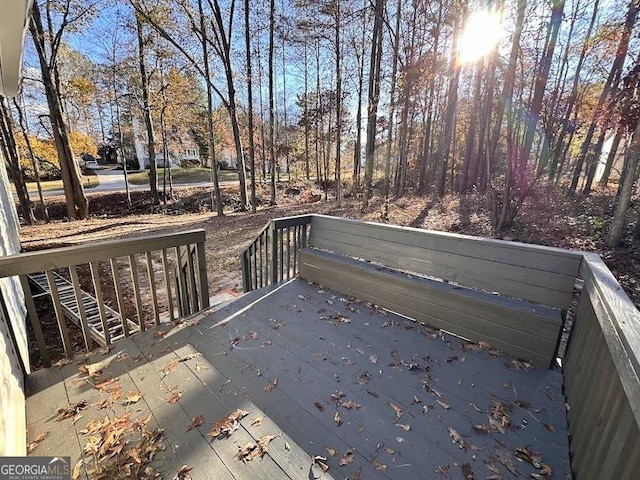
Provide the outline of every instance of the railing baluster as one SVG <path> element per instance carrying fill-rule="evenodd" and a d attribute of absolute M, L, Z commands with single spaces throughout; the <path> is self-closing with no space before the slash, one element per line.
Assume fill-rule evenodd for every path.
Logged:
<path fill-rule="evenodd" d="M 104 306 L 104 301 L 100 282 L 99 267 L 96 262 L 92 262 L 88 265 L 90 265 L 91 274 L 93 283 L 95 296 L 97 301 L 101 322 L 103 329 L 103 334 L 105 339 L 106 345 L 111 345 L 111 338 L 109 329 L 106 317 L 106 312 Z"/>
<path fill-rule="evenodd" d="M 87 352 L 90 351 L 93 344 L 89 329 L 87 315 L 85 310 L 84 301 L 76 266 L 70 266 L 69 270 L 72 282 L 74 293 L 78 308 L 81 323 L 81 327 Z"/>
<path fill-rule="evenodd" d="M 263 243 L 264 235 L 262 234 L 258 237 L 259 243 L 258 251 L 259 257 L 259 268 L 257 272 L 258 278 L 259 276 L 259 281 L 258 283 L 260 288 L 264 287 L 263 280 Z"/>
<path fill-rule="evenodd" d="M 148 276 L 149 286 L 151 293 L 152 303 L 155 322 L 156 326 L 160 324 L 159 312 L 157 294 L 155 279 L 155 273 L 153 268 L 153 264 L 151 252 L 146 252 L 145 257 L 146 255 L 147 272 Z"/>
<path fill-rule="evenodd" d="M 164 275 L 166 286 L 167 297 L 170 321 L 173 322 L 175 319 L 172 294 L 171 289 L 171 284 L 170 273 L 168 263 L 167 253 L 166 249 L 162 249 L 162 259 Z"/>
<path fill-rule="evenodd" d="M 140 329 L 141 331 L 145 331 L 146 327 L 145 322 L 139 283 L 137 266 L 136 262 L 135 255 L 129 255 L 128 259 L 131 271 L 131 275 L 134 295 L 136 308 Z"/>
<path fill-rule="evenodd" d="M 283 247 L 284 243 L 283 233 L 284 233 L 283 229 L 279 229 L 281 230 L 276 230 L 278 238 L 279 258 L 279 277 L 280 281 L 284 280 L 283 270 L 284 262 L 284 251 Z"/>
<path fill-rule="evenodd" d="M 121 324 L 123 329 L 123 333 L 126 338 L 130 335 L 128 322 L 127 322 L 125 309 L 124 306 L 124 297 L 122 291 L 119 271 L 118 266 L 117 258 L 112 258 L 109 260 L 114 284 L 118 309 L 121 319 Z"/>
<path fill-rule="evenodd" d="M 48 270 L 45 272 L 54 306 L 58 325 L 62 340 L 65 353 L 68 359 L 73 359 L 73 351 L 65 319 L 63 308 L 60 301 L 58 290 L 53 272 L 54 271 Z"/>
<path fill-rule="evenodd" d="M 252 248 L 253 271 L 252 279 L 253 281 L 253 288 L 256 289 L 258 288 L 258 282 L 257 261 L 257 242 L 254 241 Z"/>
<path fill-rule="evenodd" d="M 198 311 L 198 306 L 199 302 L 197 296 L 197 292 L 195 282 L 195 273 L 193 263 L 195 260 L 193 253 L 192 246 L 187 244 L 186 248 L 187 260 L 187 274 L 188 272 L 187 284 L 191 309 L 190 313 L 193 314 Z"/>
<path fill-rule="evenodd" d="M 290 227 L 286 227 L 286 241 L 287 263 L 287 279 L 291 279 L 291 246 L 290 231 Z M 284 234 L 284 229 L 283 231 L 283 236 Z"/>
<path fill-rule="evenodd" d="M 272 270 L 271 275 L 271 283 L 274 284 L 278 282 L 278 269 L 277 265 L 278 257 L 278 238 L 277 231 L 275 228 L 275 222 L 272 221 L 270 230 L 271 238 L 271 266 Z"/>
<path fill-rule="evenodd" d="M 31 289 L 27 277 L 24 275 L 20 275 L 19 278 L 25 296 L 25 300 L 29 319 L 37 342 L 42 362 L 45 367 L 50 367 L 51 363 L 45 340 L 33 298 Z"/>
<path fill-rule="evenodd" d="M 196 244 L 196 253 L 198 273 L 198 283 L 200 295 L 200 303 L 201 309 L 208 308 L 210 305 L 208 283 L 204 243 L 200 242 Z"/>
<path fill-rule="evenodd" d="M 175 251 L 176 257 L 177 283 L 176 287 L 180 314 L 182 316 L 186 314 L 188 310 L 188 294 L 186 288 L 184 274 L 182 267 L 181 256 L 181 250 L 180 246 L 176 246 Z"/>
<path fill-rule="evenodd" d="M 293 276 L 297 275 L 297 253 L 299 246 L 298 240 L 299 234 L 299 225 L 295 225 L 297 226 L 294 226 L 294 233 L 293 240 L 294 244 L 293 249 Z"/>

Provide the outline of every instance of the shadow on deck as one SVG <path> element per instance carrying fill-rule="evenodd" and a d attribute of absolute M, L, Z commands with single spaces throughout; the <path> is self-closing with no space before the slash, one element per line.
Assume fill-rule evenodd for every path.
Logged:
<path fill-rule="evenodd" d="M 167 447 L 155 455 L 151 464 L 165 478 L 174 478 L 184 464 L 191 468 L 190 477 L 206 479 L 307 478 L 527 478 L 566 477 L 570 470 L 561 372 L 535 368 L 478 344 L 472 344 L 297 279 L 287 283 L 252 292 L 222 309 L 176 327 L 161 326 L 114 344 L 110 352 L 88 358 L 91 365 L 104 361 L 102 373 L 91 376 L 79 372 L 77 363 L 39 371 L 27 377 L 28 441 L 48 430 L 48 436 L 32 451 L 34 455 L 70 455 L 75 465 L 87 443 L 96 442 L 90 432 L 101 418 L 121 418 L 129 412 L 132 421 L 150 418 L 146 428 L 164 428 Z M 215 422 L 237 409 L 249 411 L 231 437 L 213 439 L 208 435 Z M 240 448 L 267 435 L 280 435 L 272 440 L 264 457 L 245 462 L 236 457 Z M 86 400 L 89 405 L 70 418 L 56 421 L 58 410 Z M 125 455 L 127 466 L 116 472 L 125 479 L 128 468 L 136 468 L 135 457 Z M 326 457 L 327 472 L 312 464 L 312 456 Z M 137 444 L 119 438 L 113 444 L 123 443 L 121 454 Z M 204 424 L 187 431 L 189 424 L 202 415 Z M 125 405 L 127 398 L 136 399 L 136 391 L 143 395 L 138 401 Z M 92 456 L 85 456 L 85 464 L 93 468 Z"/>

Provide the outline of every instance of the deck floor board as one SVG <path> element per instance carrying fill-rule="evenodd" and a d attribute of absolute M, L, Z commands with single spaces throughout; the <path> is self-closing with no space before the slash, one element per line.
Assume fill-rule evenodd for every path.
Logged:
<path fill-rule="evenodd" d="M 570 471 L 561 373 L 553 370 L 520 370 L 521 364 L 442 332 L 434 331 L 389 312 L 383 312 L 297 279 L 284 285 L 253 292 L 194 323 L 173 327 L 167 324 L 116 343 L 109 353 L 89 358 L 89 363 L 116 356 L 102 375 L 119 377 L 124 395 L 137 390 L 144 394 L 142 400 L 129 407 L 120 402 L 106 414 L 119 416 L 128 411 L 138 418 L 152 414 L 151 425 L 166 429 L 167 447 L 153 462 L 165 478 L 172 479 L 183 464 L 192 467 L 191 478 L 348 478 L 359 470 L 365 479 L 459 478 L 468 467 L 478 479 L 493 475 L 488 466 L 497 469 L 505 479 L 528 477 L 539 470 L 515 457 L 516 448 L 538 452 L 553 471 L 553 478 L 565 478 Z M 29 381 L 31 395 L 26 404 L 31 437 L 40 428 L 75 434 L 65 451 L 77 456 L 87 439 L 78 431 L 101 412 L 88 412 L 73 425 L 69 419 L 51 424 L 52 410 L 88 398 L 93 404 L 107 397 L 81 378 L 77 363 L 38 373 Z M 239 408 L 249 412 L 229 438 L 212 440 L 207 434 L 215 422 Z M 264 457 L 244 463 L 235 457 L 240 447 L 265 435 L 276 435 Z M 487 433 L 478 432 L 473 425 L 488 425 L 492 407 L 503 409 L 509 420 L 502 433 L 495 429 Z M 340 402 L 354 401 L 361 406 L 353 410 L 336 404 L 330 396 L 338 391 L 345 393 Z M 54 453 L 55 444 L 47 438 L 32 454 Z M 328 472 L 312 466 L 311 456 L 327 456 Z M 186 432 L 189 421 L 202 414 L 205 424 Z M 350 449 L 353 453 L 352 462 L 340 467 L 341 456 Z M 183 396 L 173 405 L 166 401 L 175 389 Z M 270 392 L 264 388 L 277 377 L 277 385 Z M 399 419 L 392 404 L 403 410 Z M 341 426 L 335 422 L 336 411 L 341 416 Z M 261 425 L 253 421 L 262 416 Z"/>

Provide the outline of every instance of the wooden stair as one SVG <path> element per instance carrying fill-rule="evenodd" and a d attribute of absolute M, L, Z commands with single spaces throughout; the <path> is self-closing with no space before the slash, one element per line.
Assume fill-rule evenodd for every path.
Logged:
<path fill-rule="evenodd" d="M 104 321 L 101 316 L 100 307 L 96 298 L 85 291 L 81 291 L 82 303 L 87 321 L 87 332 L 92 339 L 102 346 L 106 346 L 111 342 L 121 339 L 140 330 L 140 326 L 130 319 L 126 319 L 128 330 L 125 335 L 123 327 L 122 316 L 116 311 L 103 303 Z M 82 329 L 82 318 L 72 283 L 58 273 L 53 272 L 59 300 L 66 317 Z M 51 291 L 45 273 L 35 273 L 27 276 L 31 286 L 42 295 L 46 294 L 51 295 Z M 105 337 L 105 325 L 109 335 Z"/>

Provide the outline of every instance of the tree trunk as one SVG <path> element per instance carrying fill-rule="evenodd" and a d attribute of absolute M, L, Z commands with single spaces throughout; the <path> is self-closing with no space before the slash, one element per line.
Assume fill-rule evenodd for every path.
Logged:
<path fill-rule="evenodd" d="M 149 184 L 154 206 L 159 204 L 159 196 L 157 186 L 157 170 L 156 153 L 154 129 L 149 98 L 149 80 L 146 72 L 145 55 L 145 44 L 143 34 L 143 26 L 139 15 L 135 14 L 136 20 L 139 60 L 139 68 L 141 81 L 143 104 L 143 114 L 147 133 L 148 143 L 149 165 Z"/>
<path fill-rule="evenodd" d="M 401 15 L 401 11 L 402 0 L 397 1 L 395 29 L 393 32 L 393 54 L 391 78 L 391 84 L 389 94 L 390 99 L 388 127 L 386 151 L 384 165 L 384 179 L 383 194 L 386 198 L 389 194 L 390 186 L 390 170 L 392 150 L 394 126 L 394 120 L 396 101 L 396 82 L 399 51 Z"/>
<path fill-rule="evenodd" d="M 374 164 L 375 144 L 377 124 L 377 115 L 380 92 L 380 80 L 381 70 L 380 66 L 382 54 L 382 45 L 383 41 L 382 26 L 385 7 L 385 0 L 375 0 L 374 21 L 374 25 L 372 39 L 371 58 L 369 72 L 368 95 L 367 130 L 365 151 L 366 157 L 364 187 L 362 209 L 367 209 L 372 190 Z"/>
<path fill-rule="evenodd" d="M 69 139 L 67 126 L 65 122 L 58 87 L 59 81 L 57 77 L 57 63 L 56 58 L 48 58 L 45 40 L 46 36 L 44 31 L 39 7 L 37 0 L 33 5 L 33 12 L 29 26 L 40 64 L 43 84 L 49 109 L 49 116 L 60 167 L 63 184 L 68 215 L 69 219 L 85 219 L 89 217 L 89 203 L 83 188 L 79 168 L 74 158 Z"/>
<path fill-rule="evenodd" d="M 276 205 L 276 169 L 274 127 L 275 120 L 274 99 L 274 40 L 275 18 L 275 0 L 270 0 L 269 33 L 269 56 L 268 60 L 269 90 L 269 151 L 271 175 L 271 194 L 270 205 Z"/>
<path fill-rule="evenodd" d="M 251 207 L 252 213 L 256 213 L 255 157 L 254 134 L 253 111 L 252 75 L 251 48 L 250 16 L 249 15 L 250 0 L 245 0 L 244 5 L 245 27 L 246 68 L 247 74 L 248 117 L 249 143 L 249 155 L 251 182 Z"/>
<path fill-rule="evenodd" d="M 207 37 L 205 23 L 205 18 L 202 5 L 202 0 L 198 0 L 199 15 L 202 45 L 203 60 L 206 86 L 207 88 L 207 125 L 208 133 L 209 163 L 212 171 L 215 206 L 218 217 L 223 215 L 223 207 L 218 178 L 217 168 L 217 164 L 215 156 L 215 146 L 213 116 L 213 95 L 211 83 Z M 167 162 L 167 153 L 165 149 L 165 166 Z"/>
<path fill-rule="evenodd" d="M 17 147 L 15 141 L 13 119 L 9 108 L 4 97 L 0 96 L 0 142 L 5 159 L 6 158 L 10 176 L 15 186 L 19 201 L 20 211 L 26 223 L 30 225 L 35 222 L 27 187 L 20 164 L 20 159 Z"/>
<path fill-rule="evenodd" d="M 617 200 L 614 216 L 607 238 L 607 245 L 612 248 L 617 246 L 622 239 L 624 233 L 625 219 L 628 207 L 630 203 L 634 185 L 636 180 L 638 161 L 640 154 L 640 122 L 638 122 L 635 129 L 629 146 L 626 153 L 627 168 L 621 180 L 621 186 L 619 198 Z"/>
<path fill-rule="evenodd" d="M 338 208 L 341 207 L 342 196 L 341 187 L 341 146 L 342 124 L 342 100 L 341 53 L 342 55 L 340 32 L 341 25 L 340 12 L 340 1 L 335 2 L 335 32 L 336 88 L 336 155 L 335 160 L 336 182 L 336 204 Z"/>

